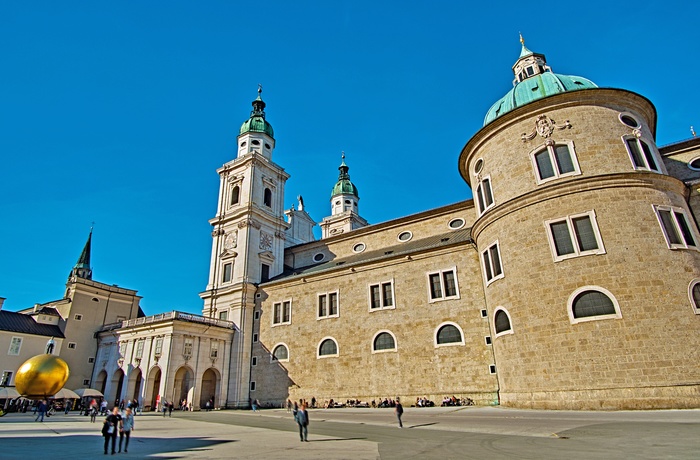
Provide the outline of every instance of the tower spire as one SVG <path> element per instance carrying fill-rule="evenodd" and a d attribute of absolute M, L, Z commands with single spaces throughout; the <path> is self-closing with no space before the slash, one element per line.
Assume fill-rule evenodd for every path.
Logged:
<path fill-rule="evenodd" d="M 92 225 L 90 231 L 88 238 L 77 262 L 73 268 L 71 272 L 70 277 L 76 277 L 91 280 L 92 278 L 92 271 L 90 266 L 91 250 L 91 242 L 93 230 Z"/>

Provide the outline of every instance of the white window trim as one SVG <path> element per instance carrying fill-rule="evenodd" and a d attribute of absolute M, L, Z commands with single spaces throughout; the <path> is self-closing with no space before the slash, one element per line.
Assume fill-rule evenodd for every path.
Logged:
<path fill-rule="evenodd" d="M 234 264 L 232 261 L 226 260 L 221 265 L 221 275 L 220 284 L 223 285 L 230 284 L 233 282 L 234 274 Z M 226 282 L 224 278 L 225 274 L 225 266 L 230 264 L 231 266 L 231 278 L 227 281 Z"/>
<path fill-rule="evenodd" d="M 440 270 L 428 272 L 426 273 L 427 285 L 427 294 L 429 303 L 433 303 L 448 300 L 460 299 L 460 292 L 459 287 L 457 267 L 453 266 L 451 267 Z M 454 276 L 455 287 L 456 295 L 452 296 L 445 296 L 444 278 L 443 274 L 452 271 Z M 440 283 L 442 295 L 444 296 L 432 299 L 430 276 L 435 274 L 439 274 Z"/>
<path fill-rule="evenodd" d="M 598 225 L 595 210 L 582 213 L 575 214 L 560 218 L 551 219 L 544 222 L 546 232 L 552 255 L 554 261 L 557 262 L 567 259 L 590 255 L 595 255 L 606 254 L 602 239 Z M 598 247 L 597 249 L 585 251 L 579 251 L 572 220 L 584 216 L 589 216 Z M 570 237 L 574 247 L 574 252 L 570 254 L 560 255 L 557 254 L 554 238 L 550 224 L 566 221 Z"/>
<path fill-rule="evenodd" d="M 485 284 L 487 286 L 500 279 L 504 278 L 505 272 L 503 265 L 503 261 L 502 256 L 500 251 L 500 247 L 499 240 L 495 240 L 495 241 L 488 245 L 485 250 L 481 251 L 480 255 L 481 257 L 482 272 L 483 272 Z M 501 272 L 499 275 L 493 276 L 490 280 L 486 278 L 485 261 L 484 254 L 491 249 L 494 245 L 496 246 L 500 264 Z M 491 262 L 491 270 L 493 274 L 493 265 Z M 490 262 L 491 260 L 490 256 L 489 258 Z"/>
<path fill-rule="evenodd" d="M 464 346 L 465 344 L 464 333 L 461 327 L 456 323 L 449 321 L 439 324 L 434 330 L 433 336 L 434 338 L 434 347 L 436 348 L 454 346 Z M 441 328 L 447 325 L 451 325 L 456 327 L 459 331 L 461 336 L 461 342 L 456 342 L 441 344 L 438 343 L 438 333 Z"/>
<path fill-rule="evenodd" d="M 370 345 L 371 350 L 371 354 L 388 353 L 394 353 L 398 352 L 397 340 L 395 335 L 391 331 L 387 330 L 381 330 L 376 332 L 372 338 Z M 375 350 L 374 345 L 376 338 L 383 333 L 387 333 L 393 337 L 394 343 L 394 349 Z"/>
<path fill-rule="evenodd" d="M 413 239 L 413 234 L 411 231 L 405 230 L 406 231 L 401 231 L 397 236 L 397 241 L 401 243 L 405 243 Z M 405 234 L 409 235 L 408 236 L 408 238 L 403 240 L 400 237 Z"/>
<path fill-rule="evenodd" d="M 493 337 L 494 339 L 504 335 L 514 334 L 513 328 L 513 324 L 512 319 L 507 309 L 500 306 L 495 309 L 493 317 L 493 331 L 494 333 Z M 503 311 L 508 318 L 510 329 L 505 331 L 500 332 L 496 332 L 496 316 L 499 311 Z"/>
<path fill-rule="evenodd" d="M 319 341 L 316 347 L 317 355 L 317 359 L 322 359 L 327 358 L 338 357 L 340 351 L 338 343 L 336 339 L 330 336 L 326 336 Z M 325 355 L 320 355 L 320 348 L 321 344 L 326 340 L 331 340 L 335 343 L 336 347 L 336 352 L 335 354 Z"/>
<path fill-rule="evenodd" d="M 396 307 L 396 298 L 395 291 L 394 278 L 376 283 L 368 284 L 368 311 L 371 312 L 395 309 Z M 391 288 L 393 305 L 389 306 L 383 305 L 384 301 L 382 285 L 387 283 L 391 284 Z M 380 304 L 381 302 L 380 308 L 372 308 L 372 304 L 371 289 L 374 286 L 379 286 Z"/>
<path fill-rule="evenodd" d="M 466 219 L 460 217 L 456 217 L 449 220 L 447 226 L 449 230 L 455 231 L 464 228 L 466 225 Z M 451 225 L 452 223 L 457 221 L 461 221 L 462 222 L 459 226 L 453 227 Z"/>
<path fill-rule="evenodd" d="M 637 129 L 641 128 L 641 125 L 637 117 L 633 114 L 629 112 L 622 112 L 618 114 L 618 119 L 623 125 L 629 127 L 627 128 Z M 636 126 L 632 127 L 622 121 L 623 116 L 627 116 L 633 119 L 637 124 Z"/>
<path fill-rule="evenodd" d="M 270 361 L 271 363 L 278 362 L 289 362 L 290 350 L 289 346 L 284 342 L 280 342 L 276 344 L 271 348 L 272 351 L 270 355 Z M 277 359 L 274 355 L 275 350 L 280 346 L 284 346 L 286 348 L 288 357 L 285 359 Z"/>
<path fill-rule="evenodd" d="M 271 317 L 271 327 L 275 327 L 285 325 L 290 325 L 292 321 L 292 298 L 287 299 L 277 302 L 273 302 L 273 311 Z M 289 312 L 289 321 L 283 321 L 284 303 L 289 302 L 290 309 Z M 275 312 L 274 311 L 275 305 L 279 305 L 281 310 L 280 311 L 280 322 L 276 323 L 274 321 Z"/>
<path fill-rule="evenodd" d="M 478 211 L 479 216 L 483 215 L 486 211 L 490 209 L 496 205 L 495 197 L 493 191 L 493 182 L 491 181 L 490 174 L 482 177 L 477 175 L 477 184 L 474 190 L 474 202 L 476 207 Z M 482 186 L 482 195 L 483 193 L 483 182 L 488 179 L 490 186 L 492 203 L 489 205 L 486 204 L 486 200 L 483 198 L 485 208 L 481 209 L 479 202 L 478 195 L 477 197 L 479 187 Z"/>
<path fill-rule="evenodd" d="M 316 320 L 322 320 L 331 318 L 335 318 L 339 317 L 340 307 L 340 301 L 339 290 L 331 291 L 323 293 L 316 294 L 316 302 L 315 306 L 316 312 Z M 327 300 L 327 305 L 329 308 L 330 304 L 328 301 L 330 296 L 328 295 L 336 293 L 337 303 L 337 312 L 332 315 L 328 314 L 324 316 L 319 316 L 319 297 L 325 296 Z"/>
<path fill-rule="evenodd" d="M 584 286 L 577 289 L 569 296 L 567 303 L 568 316 L 571 324 L 575 324 L 583 322 L 616 319 L 621 319 L 622 316 L 618 301 L 612 293 L 606 289 L 598 286 L 588 285 L 589 286 Z M 579 318 L 575 318 L 573 312 L 573 301 L 578 295 L 585 291 L 598 291 L 606 295 L 612 302 L 615 309 L 615 314 L 602 315 Z"/>
<path fill-rule="evenodd" d="M 556 142 L 551 145 L 543 144 L 532 150 L 529 154 L 532 164 L 536 182 L 539 185 L 565 177 L 581 175 L 580 164 L 579 166 L 577 155 L 575 151 L 573 140 Z M 571 157 L 572 163 L 574 167 L 574 171 L 562 174 L 558 172 L 557 164 L 554 155 L 554 148 L 558 145 L 564 145 L 568 146 Z M 534 156 L 544 150 L 548 150 L 550 161 L 552 165 L 554 173 L 554 176 L 543 179 L 540 178 L 540 173 L 538 165 Z"/>
<path fill-rule="evenodd" d="M 683 208 L 672 206 L 652 205 L 652 207 L 659 223 L 668 248 L 671 249 L 686 249 L 700 251 L 699 247 L 688 246 L 682 233 L 675 216 L 675 212 L 681 213 L 684 217 L 690 231 L 695 240 L 696 244 L 700 244 L 700 240 L 698 237 L 698 232 L 692 220 L 688 218 L 688 213 Z M 659 210 L 670 212 L 673 218 L 676 230 L 683 240 L 683 244 L 672 244 L 667 233 L 660 215 Z"/>
<path fill-rule="evenodd" d="M 700 168 L 692 166 L 692 165 L 695 161 L 700 160 L 700 156 L 694 156 L 689 162 L 688 160 L 687 166 L 690 170 L 695 171 L 700 171 Z"/>
<path fill-rule="evenodd" d="M 690 302 L 694 312 L 696 315 L 700 315 L 700 305 L 696 305 L 694 300 L 692 290 L 693 292 L 693 288 L 696 284 L 700 283 L 700 278 L 694 278 L 690 283 L 688 289 L 688 294 Z"/>
<path fill-rule="evenodd" d="M 633 168 L 635 170 L 647 171 L 655 173 L 666 174 L 665 167 L 656 147 L 655 143 L 646 138 L 646 137 L 627 134 L 621 137 L 625 148 L 627 152 Z M 639 141 L 643 141 L 649 146 L 651 153 L 658 167 L 658 171 L 650 168 L 648 166 L 646 158 L 644 158 L 645 166 L 635 166 L 634 157 L 628 146 L 627 140 L 632 139 Z M 643 151 L 640 144 L 640 151 Z"/>
<path fill-rule="evenodd" d="M 10 340 L 10 345 L 9 345 L 7 354 L 11 356 L 19 356 L 21 352 L 21 350 L 23 343 L 23 337 L 13 336 Z M 11 353 L 13 342 L 16 339 L 20 340 L 19 341 L 19 345 L 17 349 L 17 353 Z"/>

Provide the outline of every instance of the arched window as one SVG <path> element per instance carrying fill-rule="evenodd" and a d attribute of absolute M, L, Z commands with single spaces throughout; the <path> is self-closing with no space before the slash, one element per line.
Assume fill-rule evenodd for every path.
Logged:
<path fill-rule="evenodd" d="M 338 347 L 336 341 L 332 338 L 326 338 L 321 341 L 318 350 L 318 357 L 338 356 Z"/>
<path fill-rule="evenodd" d="M 569 312 L 571 323 L 603 319 L 621 318 L 619 306 L 614 296 L 608 290 L 595 286 L 586 286 L 577 290 L 570 296 L 569 303 Z"/>
<path fill-rule="evenodd" d="M 494 328 L 497 336 L 509 333 L 513 334 L 510 318 L 508 313 L 505 309 L 498 307 L 494 315 Z"/>
<path fill-rule="evenodd" d="M 265 188 L 264 193 L 264 197 L 263 202 L 265 206 L 270 207 L 271 207 L 272 197 L 272 193 L 270 189 L 269 188 Z"/>
<path fill-rule="evenodd" d="M 289 359 L 289 354 L 287 346 L 284 344 L 280 344 L 273 348 L 273 356 L 272 358 L 274 362 L 274 360 L 281 361 L 288 361 Z"/>
<path fill-rule="evenodd" d="M 461 331 L 457 325 L 452 323 L 446 323 L 439 326 L 437 330 L 436 337 L 436 346 L 447 345 L 463 345 L 464 343 L 463 336 Z"/>
<path fill-rule="evenodd" d="M 700 279 L 696 279 L 691 282 L 689 288 L 689 294 L 692 306 L 694 310 L 695 314 L 700 314 Z"/>
<path fill-rule="evenodd" d="M 386 331 L 379 331 L 375 336 L 373 340 L 372 350 L 373 352 L 386 351 L 396 351 L 396 342 L 394 336 L 390 332 Z"/>
<path fill-rule="evenodd" d="M 231 192 L 231 196 L 230 205 L 234 205 L 239 203 L 240 187 L 238 186 L 234 186 Z"/>

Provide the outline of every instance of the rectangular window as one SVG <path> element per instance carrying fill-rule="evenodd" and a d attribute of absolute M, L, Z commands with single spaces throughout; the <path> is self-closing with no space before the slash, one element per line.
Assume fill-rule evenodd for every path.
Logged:
<path fill-rule="evenodd" d="M 256 366 L 257 364 L 257 358 L 258 357 L 254 356 L 252 358 L 252 366 Z"/>
<path fill-rule="evenodd" d="M 494 201 L 491 186 L 490 177 L 486 177 L 481 179 L 477 187 L 476 192 L 478 206 L 479 210 L 479 214 L 481 214 L 494 205 Z"/>
<path fill-rule="evenodd" d="M 231 282 L 232 278 L 232 274 L 233 264 L 231 263 L 227 263 L 223 265 L 222 279 L 222 283 L 224 283 Z"/>
<path fill-rule="evenodd" d="M 228 318 L 228 311 L 222 311 L 220 312 L 219 313 L 219 319 L 222 320 L 227 320 Z"/>
<path fill-rule="evenodd" d="M 89 386 L 90 384 L 90 380 L 88 379 L 84 379 L 83 381 L 83 385 L 85 386 Z"/>
<path fill-rule="evenodd" d="M 431 302 L 440 300 L 453 299 L 459 298 L 458 288 L 456 274 L 456 268 L 454 267 L 450 269 L 428 274 L 429 294 Z"/>
<path fill-rule="evenodd" d="M 126 354 L 127 342 L 123 341 L 124 342 L 119 342 L 119 353 L 120 357 L 125 357 Z"/>
<path fill-rule="evenodd" d="M 68 345 L 68 349 L 76 349 L 76 343 L 74 342 L 69 342 Z"/>
<path fill-rule="evenodd" d="M 668 245 L 669 249 L 685 249 L 692 248 L 697 249 L 697 239 L 685 212 L 682 208 L 663 206 L 654 206 L 655 211 Z"/>
<path fill-rule="evenodd" d="M 267 264 L 262 264 L 261 267 L 261 282 L 265 282 L 269 280 L 270 276 L 270 266 Z"/>
<path fill-rule="evenodd" d="M 2 375 L 0 378 L 0 386 L 9 386 L 11 382 L 13 372 L 11 371 L 5 370 L 7 371 L 3 371 Z"/>
<path fill-rule="evenodd" d="M 163 338 L 156 338 L 154 353 L 155 356 L 159 356 L 162 354 L 163 342 Z"/>
<path fill-rule="evenodd" d="M 284 324 L 291 324 L 291 301 L 282 301 L 284 302 L 273 303 L 273 325 Z"/>
<path fill-rule="evenodd" d="M 337 317 L 339 316 L 338 309 L 338 292 L 333 292 L 329 293 L 321 294 L 318 297 L 318 318 L 321 319 L 322 318 Z"/>
<path fill-rule="evenodd" d="M 259 320 L 260 316 L 260 311 L 255 311 L 254 314 L 254 318 L 255 320 Z"/>
<path fill-rule="evenodd" d="M 259 334 L 255 333 L 253 335 L 253 343 L 257 343 L 258 341 L 258 335 Z"/>
<path fill-rule="evenodd" d="M 661 172 L 654 154 L 652 148 L 646 140 L 632 136 L 624 136 L 623 138 L 631 160 L 635 169 L 650 170 L 650 171 Z"/>
<path fill-rule="evenodd" d="M 537 183 L 539 184 L 562 177 L 580 174 L 579 165 L 573 147 L 573 143 L 549 145 L 534 151 L 531 155 L 531 157 L 536 174 Z"/>
<path fill-rule="evenodd" d="M 370 310 L 374 310 L 394 308 L 394 297 L 393 280 L 390 281 L 372 285 L 369 286 L 370 306 Z"/>
<path fill-rule="evenodd" d="M 496 280 L 504 277 L 501 262 L 500 251 L 498 242 L 495 242 L 485 250 L 482 253 L 482 257 L 485 276 L 487 283 L 487 285 Z"/>
<path fill-rule="evenodd" d="M 9 349 L 8 351 L 8 355 L 11 355 L 16 356 L 20 354 L 21 347 L 23 340 L 23 338 L 19 337 L 12 337 L 10 343 Z"/>
<path fill-rule="evenodd" d="M 185 338 L 184 341 L 183 355 L 186 356 L 192 356 L 193 350 L 193 339 L 191 338 Z"/>
<path fill-rule="evenodd" d="M 74 320 L 79 321 L 83 320 L 82 319 L 82 315 L 80 314 L 75 314 L 74 316 Z"/>
<path fill-rule="evenodd" d="M 549 220 L 544 223 L 547 228 L 549 240 L 555 262 L 569 258 L 594 254 L 604 254 L 605 252 L 597 224 L 594 210 L 587 213 L 569 216 L 559 219 Z"/>
<path fill-rule="evenodd" d="M 88 363 L 90 364 L 94 363 L 95 359 L 94 357 L 89 357 L 88 359 Z"/>
<path fill-rule="evenodd" d="M 251 392 L 256 390 L 256 383 L 255 381 L 251 381 L 250 384 L 250 390 Z"/>
<path fill-rule="evenodd" d="M 143 353 L 145 340 L 143 339 L 142 339 L 137 341 L 135 356 L 137 358 L 141 358 L 143 357 Z"/>
<path fill-rule="evenodd" d="M 215 340 L 211 340 L 210 354 L 210 358 L 214 359 L 218 357 L 218 354 L 219 342 Z"/>

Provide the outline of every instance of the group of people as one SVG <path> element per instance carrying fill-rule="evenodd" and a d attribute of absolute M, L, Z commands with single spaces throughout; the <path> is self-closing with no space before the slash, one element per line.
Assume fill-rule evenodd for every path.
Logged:
<path fill-rule="evenodd" d="M 466 398 L 460 399 L 456 398 L 453 394 L 453 397 L 445 396 L 442 401 L 442 406 L 469 406 L 474 405 L 474 401 L 470 398 Z"/>
<path fill-rule="evenodd" d="M 420 397 L 416 398 L 416 407 L 433 407 L 435 406 L 434 402 L 430 400 L 426 397 Z"/>
<path fill-rule="evenodd" d="M 129 443 L 131 432 L 134 431 L 134 415 L 131 407 L 127 407 L 123 413 L 120 410 L 119 406 L 115 406 L 112 411 L 105 419 L 102 429 L 102 434 L 104 437 L 104 455 L 108 454 L 111 441 L 111 454 L 117 453 L 116 448 L 116 444 L 117 434 L 119 434 L 118 452 L 121 453 L 123 446 L 125 454 L 128 450 Z"/>

